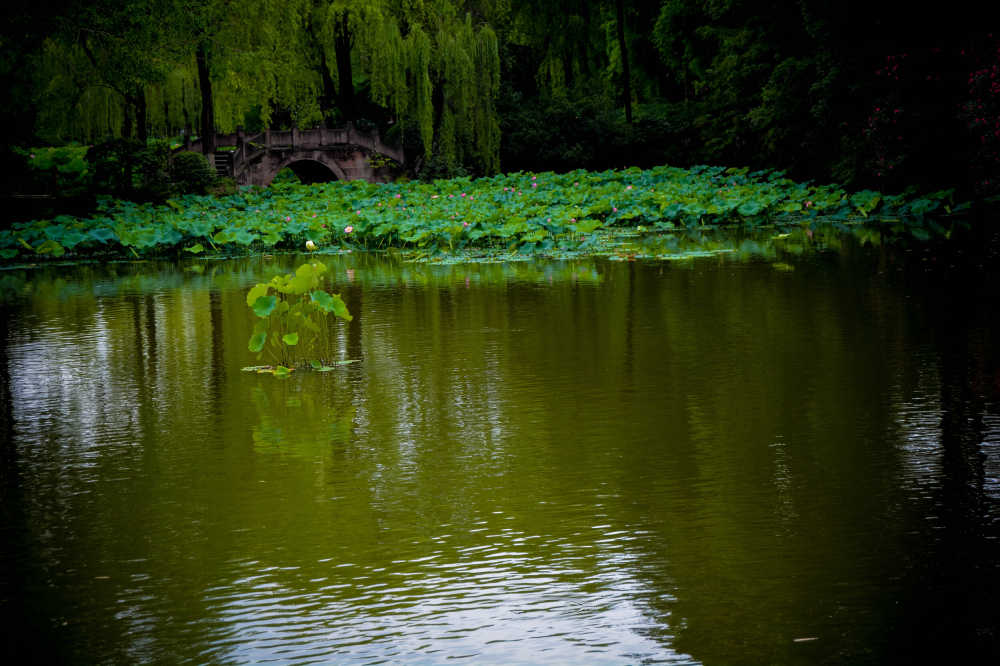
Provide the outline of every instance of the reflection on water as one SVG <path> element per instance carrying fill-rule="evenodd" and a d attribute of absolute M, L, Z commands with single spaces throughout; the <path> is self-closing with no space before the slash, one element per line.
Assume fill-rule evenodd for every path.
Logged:
<path fill-rule="evenodd" d="M 286 380 L 240 372 L 256 360 L 246 347 L 252 325 L 243 297 L 251 284 L 294 266 L 294 257 L 5 271 L 0 340 L 1 481 L 4 554 L 0 606 L 11 623 L 6 651 L 15 657 L 66 661 L 335 662 L 472 660 L 476 663 L 881 663 L 947 656 L 961 645 L 982 657 L 997 649 L 1000 515 L 1000 375 L 992 307 L 981 307 L 993 282 L 948 283 L 885 249 L 863 250 L 850 241 L 823 241 L 824 253 L 799 255 L 783 237 L 741 257 L 729 252 L 682 262 L 618 262 L 594 259 L 539 263 L 426 265 L 374 255 L 324 256 L 355 321 L 332 323 L 330 358 L 359 360 L 329 373 L 298 372 Z"/>

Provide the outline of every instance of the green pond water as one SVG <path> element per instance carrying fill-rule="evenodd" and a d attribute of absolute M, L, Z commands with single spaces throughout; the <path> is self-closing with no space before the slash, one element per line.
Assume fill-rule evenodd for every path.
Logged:
<path fill-rule="evenodd" d="M 971 654 L 982 664 L 1000 648 L 1000 351 L 996 274 L 962 265 L 962 257 L 863 246 L 846 240 L 838 249 L 774 261 L 717 256 L 681 262 L 584 260 L 430 266 L 362 253 L 321 257 L 355 320 L 331 320 L 331 359 L 359 361 L 327 373 L 295 372 L 288 380 L 240 371 L 258 361 L 246 348 L 253 324 L 244 296 L 251 285 L 301 264 L 303 257 L 25 268 L 0 272 L 1 601 L 7 658 L 48 663 L 369 663 L 603 663 L 808 664 L 911 663 Z"/>

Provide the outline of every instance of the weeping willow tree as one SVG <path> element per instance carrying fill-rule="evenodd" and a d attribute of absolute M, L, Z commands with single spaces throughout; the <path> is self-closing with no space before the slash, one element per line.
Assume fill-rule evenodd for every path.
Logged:
<path fill-rule="evenodd" d="M 435 157 L 452 166 L 470 164 L 483 173 L 493 173 L 499 169 L 500 132 L 496 106 L 500 77 L 500 62 L 497 36 L 488 25 L 475 27 L 469 14 L 462 19 L 436 14 L 432 24 L 402 20 L 397 16 L 384 14 L 365 23 L 358 42 L 373 101 L 389 109 L 404 131 L 417 134 L 426 160 Z"/>
<path fill-rule="evenodd" d="M 216 128 L 229 132 L 254 108 L 266 126 L 278 111 L 300 128 L 335 118 L 342 120 L 358 120 L 365 102 L 381 107 L 388 123 L 398 126 L 405 139 L 416 139 L 425 161 L 436 157 L 448 165 L 469 165 L 486 174 L 499 170 L 500 131 L 496 107 L 500 76 L 499 46 L 496 34 L 487 24 L 475 25 L 470 15 L 461 13 L 460 3 L 444 0 L 421 3 L 396 2 L 389 0 L 294 0 L 290 2 L 252 0 L 239 21 L 217 28 L 215 42 L 229 48 L 214 48 L 212 68 Z"/>
<path fill-rule="evenodd" d="M 39 136 L 45 142 L 55 144 L 73 140 L 87 142 L 98 140 L 107 136 L 116 136 L 121 134 L 125 110 L 123 98 L 118 91 L 94 79 L 92 69 L 82 51 L 73 44 L 50 38 L 43 43 L 33 62 L 36 83 L 33 90 L 34 104 L 39 109 L 36 123 Z"/>
<path fill-rule="evenodd" d="M 39 110 L 38 129 L 40 137 L 52 141 L 71 139 L 91 140 L 110 133 L 146 139 L 149 133 L 147 87 L 163 81 L 170 64 L 163 58 L 165 41 L 157 26 L 170 14 L 167 0 L 94 0 L 66 3 L 64 13 L 49 19 L 50 32 L 40 44 L 32 60 L 34 81 L 33 94 L 35 104 Z"/>
<path fill-rule="evenodd" d="M 649 41 L 638 34 L 655 21 L 659 3 L 627 2 L 623 0 L 593 2 L 589 0 L 554 0 L 546 3 L 512 0 L 510 27 L 506 41 L 530 53 L 530 61 L 538 64 L 534 74 L 534 82 L 542 99 L 561 101 L 601 97 L 624 110 L 626 122 L 632 123 L 632 107 L 640 97 L 653 98 L 659 95 L 660 64 L 658 58 L 648 67 L 634 66 L 636 46 L 648 53 L 654 50 Z"/>
<path fill-rule="evenodd" d="M 556 98 L 578 97 L 585 94 L 607 94 L 611 93 L 603 76 L 606 68 L 603 4 L 582 0 L 553 0 L 543 3 L 514 0 L 511 10 L 512 19 L 508 39 L 511 43 L 531 49 L 536 63 L 535 82 L 543 97 Z"/>
<path fill-rule="evenodd" d="M 416 146 L 423 164 L 434 158 L 450 166 L 467 166 L 485 174 L 498 171 L 500 135 L 496 106 L 500 78 L 499 39 L 481 13 L 475 22 L 460 0 L 427 0 L 421 3 L 386 0 L 131 0 L 119 6 L 106 0 L 67 19 L 68 28 L 48 41 L 37 58 L 36 97 L 50 138 L 96 140 L 107 135 L 172 136 L 186 129 L 211 138 L 216 131 L 231 132 L 252 115 L 262 126 L 293 124 L 304 127 L 323 122 L 363 119 L 396 127 L 408 144 Z M 159 31 L 151 30 L 149 16 L 171 18 Z"/>
<path fill-rule="evenodd" d="M 174 66 L 161 82 L 149 85 L 146 92 L 148 104 L 149 124 L 151 132 L 156 136 L 165 137 L 176 136 L 182 133 L 189 133 L 197 124 L 201 108 L 197 75 L 193 61 L 186 65 L 180 64 Z"/>

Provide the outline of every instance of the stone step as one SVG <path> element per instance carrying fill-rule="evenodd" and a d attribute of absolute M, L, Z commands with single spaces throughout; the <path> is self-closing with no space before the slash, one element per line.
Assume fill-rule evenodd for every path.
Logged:
<path fill-rule="evenodd" d="M 214 154 L 214 164 L 218 177 L 226 177 L 230 176 L 229 169 L 229 153 L 225 151 L 219 151 Z"/>

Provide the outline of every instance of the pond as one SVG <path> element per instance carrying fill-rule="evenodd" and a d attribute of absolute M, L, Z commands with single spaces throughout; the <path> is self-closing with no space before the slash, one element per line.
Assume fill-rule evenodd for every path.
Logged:
<path fill-rule="evenodd" d="M 962 256 L 862 246 L 847 239 L 838 249 L 776 262 L 715 256 L 678 262 L 581 260 L 432 266 L 369 253 L 321 257 L 355 319 L 331 322 L 332 358 L 359 361 L 326 373 L 298 371 L 286 379 L 240 371 L 256 359 L 246 348 L 253 324 L 244 299 L 250 286 L 303 261 L 295 256 L 173 263 L 111 263 L 2 271 L 0 411 L 3 569 L 0 591 L 8 656 L 50 662 L 443 662 L 463 658 L 470 663 L 888 663 L 995 653 L 1000 645 L 1000 344 L 995 320 L 997 275 L 962 263 Z"/>

